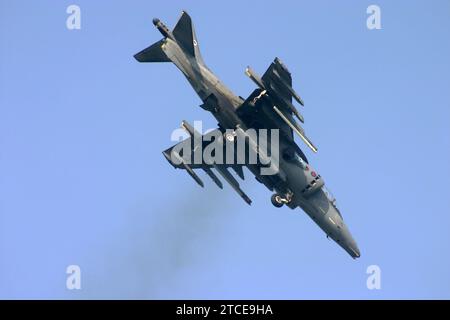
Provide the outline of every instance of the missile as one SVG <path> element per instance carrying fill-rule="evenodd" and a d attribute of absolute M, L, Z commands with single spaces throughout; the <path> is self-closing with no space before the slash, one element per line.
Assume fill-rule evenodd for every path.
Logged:
<path fill-rule="evenodd" d="M 284 88 L 289 91 L 289 92 L 296 101 L 303 106 L 304 106 L 304 103 L 302 99 L 301 98 L 289 84 L 284 81 L 280 75 L 277 71 L 278 70 L 274 70 L 274 73 L 273 73 L 276 77 L 278 81 L 277 82 L 277 83 L 281 83 Z"/>
<path fill-rule="evenodd" d="M 257 86 L 263 90 L 265 90 L 265 87 L 261 78 L 248 66 L 245 71 L 245 73 Z"/>
<path fill-rule="evenodd" d="M 224 165 L 215 165 L 214 167 L 219 173 L 229 184 L 242 198 L 248 205 L 251 205 L 252 201 L 242 190 L 239 185 L 238 181 L 234 178 Z"/>
<path fill-rule="evenodd" d="M 192 150 L 194 154 L 194 163 L 198 163 L 202 162 L 202 147 L 203 145 L 202 134 L 200 133 L 191 126 L 187 121 L 183 120 L 181 124 L 181 127 L 191 136 L 191 140 L 193 143 L 193 148 Z"/>
<path fill-rule="evenodd" d="M 280 102 L 286 106 L 302 123 L 304 123 L 304 119 L 303 117 L 298 111 L 295 107 L 290 101 L 283 98 L 276 94 L 279 90 L 278 90 L 272 86 L 275 84 L 279 84 L 277 83 L 272 82 L 268 85 L 270 86 L 269 92 L 276 96 Z"/>
<path fill-rule="evenodd" d="M 202 135 L 191 125 L 186 121 L 184 119 L 181 124 L 181 127 L 186 130 L 194 141 L 194 143 L 200 143 L 201 143 L 201 139 Z M 201 168 L 203 169 L 203 171 L 207 174 L 220 189 L 223 189 L 223 184 L 215 174 L 209 167 L 205 166 Z M 201 152 L 201 149 L 198 149 L 196 145 L 194 144 L 194 158 L 195 156 L 195 152 Z"/>
<path fill-rule="evenodd" d="M 297 133 L 297 134 L 303 141 L 313 152 L 317 152 L 317 148 L 304 134 L 303 130 L 295 122 L 293 123 L 285 116 L 281 110 L 280 110 L 275 106 L 273 106 L 273 109 L 280 117 L 293 131 Z"/>
<path fill-rule="evenodd" d="M 202 134 L 196 130 L 194 128 L 190 123 L 185 120 L 181 121 L 181 128 L 182 128 L 188 132 L 191 137 L 202 137 Z"/>
<path fill-rule="evenodd" d="M 277 57 L 276 57 L 274 61 L 277 65 L 281 67 L 284 71 L 290 75 L 291 74 L 290 72 L 284 63 Z"/>
<path fill-rule="evenodd" d="M 301 98 L 294 90 L 291 86 L 287 85 L 283 80 L 283 82 L 286 86 L 288 90 L 289 90 L 291 94 L 294 98 L 300 105 L 304 106 L 304 102 Z"/>
<path fill-rule="evenodd" d="M 204 187 L 204 183 L 203 182 L 194 171 L 183 159 L 177 152 L 172 151 L 172 157 L 174 157 L 186 171 L 202 188 Z"/>
<path fill-rule="evenodd" d="M 304 102 L 291 86 L 283 80 L 282 79 L 280 75 L 280 71 L 282 71 L 290 75 L 290 72 L 281 60 L 277 57 L 276 57 L 274 61 L 275 67 L 276 65 L 275 75 L 282 81 L 286 88 L 291 94 L 297 102 L 303 106 L 304 106 Z"/>
<path fill-rule="evenodd" d="M 182 161 L 182 165 L 186 170 L 191 177 L 203 188 L 204 186 L 203 182 L 197 175 L 190 166 L 183 162 Z"/>

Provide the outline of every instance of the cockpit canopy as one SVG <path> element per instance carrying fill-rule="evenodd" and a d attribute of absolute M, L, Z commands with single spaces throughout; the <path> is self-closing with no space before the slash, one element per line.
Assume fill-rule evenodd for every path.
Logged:
<path fill-rule="evenodd" d="M 338 210 L 336 199 L 330 190 L 324 185 L 322 187 L 322 191 L 323 191 L 327 198 L 333 206 L 337 211 L 338 213 L 341 217 L 342 219 L 342 216 L 339 209 Z"/>

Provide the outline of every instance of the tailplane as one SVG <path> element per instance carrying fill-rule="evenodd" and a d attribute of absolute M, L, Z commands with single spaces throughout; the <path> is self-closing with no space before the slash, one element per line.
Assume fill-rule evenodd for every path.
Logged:
<path fill-rule="evenodd" d="M 171 61 L 164 52 L 161 47 L 164 42 L 164 38 L 138 53 L 134 55 L 135 59 L 140 62 L 171 62 Z"/>
<path fill-rule="evenodd" d="M 158 19 L 154 19 L 153 23 L 162 34 L 164 38 L 138 53 L 134 56 L 138 62 L 170 62 L 170 60 L 164 51 L 162 47 L 168 38 L 176 43 L 177 43 L 186 55 L 193 57 L 201 64 L 205 64 L 204 63 L 199 50 L 198 42 L 192 22 L 191 18 L 184 10 L 172 32 Z"/>

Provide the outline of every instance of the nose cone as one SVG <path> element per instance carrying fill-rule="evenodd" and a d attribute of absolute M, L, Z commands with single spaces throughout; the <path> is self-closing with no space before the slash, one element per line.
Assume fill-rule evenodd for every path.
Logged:
<path fill-rule="evenodd" d="M 325 216 L 325 224 L 323 228 L 326 233 L 330 237 L 341 247 L 353 258 L 355 259 L 360 257 L 360 251 L 356 242 L 352 236 L 347 226 L 344 222 L 342 217 L 339 212 L 334 206 L 330 206 L 326 215 Z"/>
<path fill-rule="evenodd" d="M 154 18 L 152 21 L 155 26 L 157 26 L 160 21 L 158 18 Z"/>
<path fill-rule="evenodd" d="M 356 242 L 352 237 L 350 233 L 348 233 L 348 234 L 345 238 L 341 239 L 343 240 L 341 244 L 340 242 L 341 247 L 349 253 L 351 257 L 355 259 L 360 257 L 361 256 L 360 251 Z"/>
<path fill-rule="evenodd" d="M 351 257 L 355 259 L 360 257 L 361 256 L 360 251 L 356 242 L 352 236 L 348 228 L 341 218 L 340 217 L 336 220 L 339 220 L 337 225 L 338 227 L 336 231 L 335 235 L 333 238 Z"/>
<path fill-rule="evenodd" d="M 307 199 L 307 204 L 302 207 L 307 214 L 311 217 L 326 234 L 330 238 L 332 239 L 354 259 L 359 258 L 361 255 L 360 251 L 356 242 L 353 238 L 347 226 L 344 222 L 339 210 L 336 206 L 334 200 L 332 200 L 323 192 L 317 192 L 311 195 Z"/>

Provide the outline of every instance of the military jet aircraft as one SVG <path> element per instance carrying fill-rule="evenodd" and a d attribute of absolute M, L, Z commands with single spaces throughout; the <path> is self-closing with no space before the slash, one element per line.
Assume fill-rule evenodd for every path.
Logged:
<path fill-rule="evenodd" d="M 230 91 L 205 64 L 199 50 L 199 45 L 191 19 L 187 12 L 182 12 L 181 17 L 172 31 L 158 19 L 153 19 L 153 23 L 164 38 L 136 54 L 135 59 L 140 62 L 173 62 L 185 76 L 203 102 L 200 106 L 205 110 L 211 112 L 218 122 L 218 129 L 203 135 L 188 123 L 183 120 L 182 127 L 189 133 L 190 137 L 162 152 L 172 166 L 185 170 L 201 187 L 205 185 L 193 169 L 201 169 L 222 189 L 223 185 L 214 171 L 218 172 L 249 205 L 252 201 L 241 189 L 239 183 L 229 170 L 233 170 L 240 178 L 244 179 L 243 167 L 247 167 L 257 180 L 273 192 L 271 203 L 277 207 L 302 208 L 325 233 L 337 243 L 354 259 L 361 256 L 357 245 L 344 221 L 334 198 L 326 188 L 323 178 L 309 163 L 305 155 L 294 140 L 294 132 L 313 152 L 317 152 L 317 148 L 305 134 L 303 129 L 294 118 L 303 123 L 304 119 L 292 102 L 292 98 L 303 106 L 303 101 L 293 88 L 291 74 L 285 65 L 276 57 L 261 78 L 249 67 L 244 71 L 257 86 L 247 99 L 237 96 Z M 214 159 L 202 159 L 194 161 L 198 150 L 209 146 L 214 141 L 222 143 L 224 153 L 231 152 L 224 146 L 228 143 L 236 144 L 239 137 L 243 139 L 246 149 L 256 152 L 260 159 L 254 163 L 249 161 L 249 150 L 243 156 L 232 154 L 229 159 L 241 158 L 236 161 L 219 162 Z M 276 130 L 279 136 L 270 138 L 270 149 L 263 150 L 259 138 L 247 133 L 249 129 L 265 129 Z M 262 167 L 268 168 L 268 153 L 277 154 L 273 172 L 269 174 L 262 174 Z M 275 151 L 271 143 L 278 138 Z M 216 151 L 210 153 L 215 156 Z"/>

